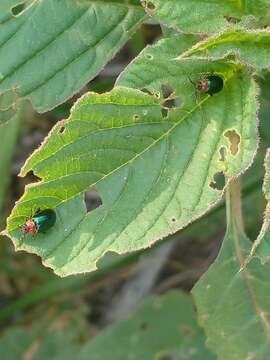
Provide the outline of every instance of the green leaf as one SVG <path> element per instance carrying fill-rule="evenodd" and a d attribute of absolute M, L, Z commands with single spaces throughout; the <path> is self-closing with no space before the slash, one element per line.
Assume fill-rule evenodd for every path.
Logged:
<path fill-rule="evenodd" d="M 0 211 L 2 210 L 2 206 L 5 198 L 7 185 L 10 178 L 10 165 L 19 129 L 20 120 L 20 116 L 18 111 L 16 107 L 16 95 L 11 91 L 0 95 L 0 175 Z"/>
<path fill-rule="evenodd" d="M 23 354 L 24 350 L 31 345 L 31 340 L 32 340 L 28 333 L 28 332 L 23 329 L 11 329 L 13 330 L 7 332 L 1 337 L 0 342 L 0 354 L 1 358 L 5 359 L 9 358 L 11 359 L 20 358 Z"/>
<path fill-rule="evenodd" d="M 51 359 L 58 360 L 65 359 L 70 360 L 77 359 L 77 355 L 81 347 L 78 338 L 82 338 L 88 329 L 82 316 L 82 310 L 74 310 L 72 311 L 64 311 L 61 315 L 57 310 L 53 315 L 46 312 L 40 316 L 37 321 L 32 321 L 30 327 L 9 327 L 0 339 L 0 355 L 1 359 L 11 359 L 9 360 L 21 359 L 46 360 Z"/>
<path fill-rule="evenodd" d="M 215 358 L 205 347 L 203 334 L 196 324 L 195 316 L 192 302 L 189 296 L 177 291 L 173 291 L 163 296 L 146 300 L 131 318 L 114 325 L 96 337 L 86 345 L 84 347 L 79 355 L 79 360 L 89 359 L 89 354 L 91 354 L 91 360 L 102 360 L 106 359 L 117 360 L 135 359 L 148 360 L 153 360 L 172 359 L 179 360 L 183 359 L 202 360 L 214 359 Z"/>
<path fill-rule="evenodd" d="M 270 32 L 267 30 L 257 30 L 251 31 L 238 29 L 236 30 L 228 30 L 224 32 L 208 38 L 198 43 L 190 49 L 181 54 L 180 58 L 192 56 L 198 58 L 215 58 L 213 59 L 222 58 L 228 56 L 234 56 L 239 61 L 248 65 L 259 69 L 268 68 L 270 65 Z"/>
<path fill-rule="evenodd" d="M 56 125 L 40 149 L 30 157 L 21 171 L 21 176 L 32 170 L 41 180 L 27 187 L 25 193 L 13 210 L 8 220 L 7 232 L 11 235 L 17 249 L 21 249 L 39 254 L 45 265 L 50 266 L 60 276 L 96 269 L 96 262 L 108 251 L 122 253 L 148 247 L 156 241 L 178 230 L 202 215 L 222 197 L 222 190 L 215 187 L 216 176 L 222 172 L 226 177 L 237 176 L 251 164 L 257 147 L 256 102 L 256 85 L 247 72 L 234 64 L 215 63 L 211 64 L 225 78 L 224 90 L 212 97 L 206 96 L 198 103 L 193 101 L 194 87 L 184 75 L 192 69 L 197 77 L 203 72 L 206 62 L 174 60 L 170 70 L 174 77 L 176 95 L 186 87 L 186 108 L 168 109 L 168 117 L 163 115 L 164 99 L 126 88 L 115 88 L 112 92 L 100 95 L 89 93 L 76 104 L 69 119 Z M 33 238 L 29 236 L 23 237 L 19 228 L 37 207 L 57 209 L 58 221 L 51 231 Z M 87 214 L 80 194 L 95 184 L 104 204 L 96 210 Z M 231 150 L 235 138 L 238 142 L 236 151 Z"/>
<path fill-rule="evenodd" d="M 265 159 L 265 167 L 266 173 L 264 181 L 264 185 L 263 188 L 265 197 L 267 201 L 267 206 L 265 211 L 264 220 L 261 231 L 253 246 L 248 258 L 247 257 L 247 262 L 249 262 L 251 258 L 255 256 L 260 258 L 264 262 L 269 262 L 270 256 L 270 228 L 269 224 L 270 220 L 270 209 L 269 205 L 270 199 L 270 178 L 269 174 L 270 164 L 270 149 L 268 149 Z"/>
<path fill-rule="evenodd" d="M 205 330 L 209 347 L 217 354 L 220 360 L 232 360 L 249 359 L 264 360 L 268 358 L 270 349 L 270 328 L 269 309 L 270 305 L 269 286 L 269 266 L 262 266 L 259 259 L 252 259 L 247 266 L 243 267 L 246 258 L 250 251 L 252 244 L 242 231 L 237 215 L 237 210 L 235 202 L 236 196 L 232 189 L 227 199 L 228 215 L 228 223 L 227 232 L 218 258 L 196 285 L 192 292 L 195 298 L 200 323 Z"/>
<path fill-rule="evenodd" d="M 201 61 L 173 60 L 175 51 L 193 41 L 195 37 L 185 37 L 176 50 L 173 46 L 173 39 L 162 41 L 155 47 L 148 47 L 120 79 L 124 84 L 132 84 L 132 79 L 139 79 L 140 86 L 156 92 L 162 91 L 162 84 L 168 84 L 183 101 L 182 110 L 177 108 L 169 109 L 167 118 L 162 112 L 166 106 L 163 98 L 157 98 L 132 89 L 117 88 L 110 93 L 101 95 L 89 93 L 74 108 L 70 119 L 57 125 L 43 145 L 27 162 L 21 172 L 21 176 L 32 170 L 42 181 L 27 187 L 25 194 L 17 204 L 9 218 L 7 232 L 12 235 L 16 248 L 40 254 L 45 265 L 52 267 L 57 274 L 64 275 L 96 269 L 96 262 L 108 251 L 122 253 L 146 247 L 183 227 L 204 213 L 222 197 L 222 191 L 213 187 L 216 175 L 222 172 L 227 176 L 236 176 L 247 168 L 252 160 L 257 146 L 256 115 L 256 85 L 246 72 L 234 64 L 212 63 Z M 22 238 L 19 228 L 37 207 L 57 208 L 59 222 L 49 234 Z M 224 88 L 218 95 L 201 99 L 201 103 L 194 102 L 194 89 L 187 76 L 193 70 L 192 76 L 199 78 L 207 66 L 209 70 L 219 71 L 226 81 Z M 87 215 L 81 197 L 72 199 L 93 185 L 97 187 L 104 205 Z M 231 137 L 240 140 L 236 154 L 231 152 Z M 164 74 L 169 74 L 169 84 L 164 82 Z M 140 58 L 144 67 L 152 71 L 142 71 Z M 227 154 L 222 160 L 221 151 Z"/>
<path fill-rule="evenodd" d="M 235 1 L 213 0 L 209 1 L 199 0 L 140 0 L 149 14 L 155 17 L 160 21 L 179 30 L 186 32 L 205 32 L 203 33 L 215 32 L 225 27 L 232 27 L 234 23 L 240 22 L 242 17 L 251 15 L 266 16 L 269 6 L 269 0 L 249 1 Z"/>
<path fill-rule="evenodd" d="M 163 296 L 157 296 L 145 300 L 135 314 L 131 314 L 130 318 L 109 327 L 92 339 L 84 336 L 89 332 L 82 327 L 84 323 L 80 313 L 69 312 L 63 313 L 62 317 L 47 319 L 43 317 L 28 328 L 23 327 L 9 328 L 0 339 L 0 359 L 23 359 L 27 354 L 31 354 L 31 359 L 35 360 L 58 359 L 64 359 L 119 360 L 133 359 L 148 360 L 162 360 L 167 355 L 176 360 L 186 359 L 195 360 L 211 360 L 215 358 L 204 345 L 205 338 L 203 333 L 196 323 L 191 297 L 178 291 L 173 291 Z"/>
<path fill-rule="evenodd" d="M 42 0 L 31 3 L 25 11 L 16 16 L 12 16 L 1 24 L 0 45 L 0 92 L 15 88 L 19 96 L 30 99 L 35 109 L 41 112 L 48 110 L 65 101 L 92 79 L 116 53 L 138 27 L 144 17 L 142 6 L 100 1 L 72 0 Z"/>
<path fill-rule="evenodd" d="M 28 4 L 32 2 L 34 0 L 2 0 L 0 4 L 0 23 L 2 26 L 3 24 L 11 19 L 12 19 L 14 10 L 15 10 L 19 7 L 22 8 L 26 6 L 26 4 Z"/>
<path fill-rule="evenodd" d="M 16 143 L 20 122 L 20 117 L 16 114 L 10 120 L 10 121 L 0 126 L 0 133 L 1 131 L 0 140 L 0 175 L 1 173 L 0 180 L 0 210 L 2 210 L 2 206 L 6 195 L 6 188 L 10 179 L 10 166 L 14 147 Z M 0 115 L 1 118 L 1 112 Z"/>
<path fill-rule="evenodd" d="M 142 255 L 141 253 L 129 254 L 120 256 L 113 253 L 110 253 L 103 257 L 101 262 L 99 264 L 99 271 L 86 275 L 79 275 L 62 278 L 57 277 L 50 272 L 48 272 L 50 278 L 45 280 L 33 287 L 23 295 L 9 302 L 1 307 L 0 312 L 0 323 L 2 324 L 16 318 L 18 314 L 27 313 L 27 310 L 42 302 L 44 303 L 50 299 L 50 301 L 64 292 L 71 294 L 81 291 L 84 285 L 88 287 L 90 283 L 100 277 L 103 277 L 110 273 L 114 272 L 119 268 L 123 269 L 123 267 L 128 266 Z M 10 275 L 8 276 L 18 277 L 19 269 Z M 21 277 L 25 278 L 25 273 L 21 273 Z M 35 273 L 35 268 L 31 270 Z M 2 266 L 1 270 L 3 270 Z"/>
<path fill-rule="evenodd" d="M 16 115 L 17 111 L 17 99 L 18 101 L 16 94 L 12 91 L 7 91 L 7 92 L 0 94 L 0 126 L 4 124 L 10 120 Z"/>
<path fill-rule="evenodd" d="M 192 63 L 188 64 L 183 61 L 180 63 L 175 60 L 180 54 L 186 51 L 198 41 L 200 37 L 193 35 L 180 35 L 169 38 L 160 40 L 158 43 L 152 46 L 147 46 L 120 75 L 116 82 L 116 85 L 124 86 L 141 89 L 146 88 L 149 92 L 162 93 L 162 87 L 170 85 L 172 93 L 176 92 L 182 99 L 186 92 L 187 97 L 194 97 L 191 93 L 190 81 L 188 81 L 188 76 L 192 76 L 194 71 L 195 75 L 198 70 L 194 67 L 193 69 Z M 208 66 L 205 61 L 204 66 L 201 64 L 202 72 L 206 72 L 209 71 Z"/>
<path fill-rule="evenodd" d="M 36 360 L 50 360 L 48 359 L 60 360 L 64 358 L 68 360 L 72 360 L 76 358 L 77 354 L 80 349 L 79 345 L 74 338 L 77 334 L 73 335 L 69 328 L 71 335 L 67 331 L 51 329 L 40 332 L 37 340 L 37 332 L 22 328 L 11 328 L 2 338 L 0 341 L 0 355 L 2 359 L 9 359 L 11 360 L 27 358 L 27 354 L 31 354 L 31 359 Z"/>

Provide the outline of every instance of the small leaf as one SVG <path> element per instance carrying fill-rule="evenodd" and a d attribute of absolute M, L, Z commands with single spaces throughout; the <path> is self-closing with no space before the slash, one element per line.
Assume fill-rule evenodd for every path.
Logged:
<path fill-rule="evenodd" d="M 238 29 L 236 30 L 229 30 L 209 38 L 198 43 L 190 49 L 181 54 L 180 58 L 188 57 L 205 58 L 214 58 L 212 59 L 222 58 L 233 55 L 237 60 L 245 64 L 258 68 L 258 69 L 269 68 L 270 64 L 270 34 L 269 30 L 257 30 L 251 31 Z"/>
<path fill-rule="evenodd" d="M 250 1 L 235 1 L 213 0 L 209 1 L 199 0 L 140 0 L 148 13 L 158 19 L 163 23 L 185 32 L 193 32 L 197 33 L 202 32 L 206 33 L 213 32 L 223 29 L 225 27 L 231 27 L 240 22 L 242 17 L 251 15 L 266 16 L 268 10 L 269 4 L 268 0 Z"/>
<path fill-rule="evenodd" d="M 124 44 L 140 24 L 144 16 L 144 12 L 141 6 L 100 1 L 72 0 L 39 0 L 29 5 L 26 10 L 16 16 L 9 14 L 7 19 L 1 23 L 0 46 L 0 92 L 16 88 L 18 95 L 30 99 L 35 109 L 42 112 L 52 108 L 68 99 L 96 75 Z M 18 1 L 9 3 L 18 4 Z"/>
<path fill-rule="evenodd" d="M 246 257 L 250 250 L 252 244 L 242 231 L 236 218 L 236 212 L 232 205 L 234 195 L 231 194 L 232 200 L 227 198 L 228 212 L 229 221 L 225 238 L 219 255 L 214 263 L 198 282 L 192 292 L 195 298 L 200 323 L 205 330 L 208 344 L 211 350 L 215 352 L 220 360 L 230 360 L 249 359 L 264 360 L 268 358 L 270 347 L 270 326 L 269 309 L 270 305 L 269 286 L 269 266 L 262 266 L 258 259 L 252 259 L 247 266 L 243 268 Z"/>

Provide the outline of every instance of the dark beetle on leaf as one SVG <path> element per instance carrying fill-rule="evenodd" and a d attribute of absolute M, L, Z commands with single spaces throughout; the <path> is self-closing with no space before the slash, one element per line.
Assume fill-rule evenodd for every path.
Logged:
<path fill-rule="evenodd" d="M 53 227 L 56 221 L 56 214 L 54 210 L 50 209 L 40 210 L 42 209 L 37 209 L 32 217 L 28 220 L 26 222 L 22 227 L 22 233 L 26 235 L 27 234 L 29 234 L 33 236 L 37 234 L 38 233 L 44 233 L 52 227 Z"/>
<path fill-rule="evenodd" d="M 201 93 L 205 93 L 211 95 L 211 96 L 216 93 L 220 92 L 223 88 L 224 85 L 223 80 L 220 76 L 214 75 L 209 75 L 202 79 L 200 80 L 196 86 L 197 90 Z"/>
<path fill-rule="evenodd" d="M 219 92 L 223 89 L 224 84 L 223 80 L 220 76 L 216 75 L 208 75 L 196 82 L 189 78 L 190 81 L 198 91 L 202 94 L 208 94 L 211 96 Z"/>

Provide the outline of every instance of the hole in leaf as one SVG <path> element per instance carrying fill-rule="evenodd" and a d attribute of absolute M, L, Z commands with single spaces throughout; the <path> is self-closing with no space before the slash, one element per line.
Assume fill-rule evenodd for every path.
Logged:
<path fill-rule="evenodd" d="M 230 150 L 231 154 L 235 156 L 238 153 L 240 140 L 240 135 L 234 130 L 229 130 L 223 135 L 228 138 L 230 142 Z"/>
<path fill-rule="evenodd" d="M 152 54 L 146 54 L 146 58 L 149 60 L 153 60 L 153 58 L 154 58 Z"/>
<path fill-rule="evenodd" d="M 138 121 L 140 119 L 140 115 L 136 114 L 134 114 L 133 117 L 134 121 Z"/>
<path fill-rule="evenodd" d="M 224 173 L 222 172 L 218 172 L 214 175 L 213 180 L 210 184 L 210 187 L 216 190 L 222 191 L 224 188 L 226 183 Z"/>
<path fill-rule="evenodd" d="M 220 159 L 218 160 L 222 161 L 225 161 L 226 159 L 227 152 L 227 148 L 224 146 L 222 146 L 219 151 L 220 155 Z"/>
<path fill-rule="evenodd" d="M 177 106 L 177 102 L 178 98 L 170 98 L 172 99 L 168 99 L 164 101 L 163 106 L 170 109 L 178 107 Z"/>
<path fill-rule="evenodd" d="M 60 132 L 62 134 L 65 130 L 65 126 L 61 126 L 59 130 L 59 134 Z"/>
<path fill-rule="evenodd" d="M 172 222 L 176 222 L 176 218 L 172 218 L 171 220 Z"/>
<path fill-rule="evenodd" d="M 25 8 L 25 4 L 23 3 L 21 3 L 17 5 L 12 8 L 11 11 L 14 16 L 18 16 Z"/>
<path fill-rule="evenodd" d="M 143 88 L 140 90 L 148 95 L 152 95 L 151 96 L 153 95 L 151 91 L 146 88 Z"/>
<path fill-rule="evenodd" d="M 163 98 L 166 99 L 170 98 L 174 93 L 174 89 L 168 84 L 162 84 L 161 86 L 161 90 Z"/>
<path fill-rule="evenodd" d="M 168 113 L 169 109 L 165 107 L 162 107 L 161 111 L 163 119 L 164 117 L 165 119 L 168 115 Z"/>
<path fill-rule="evenodd" d="M 234 24 L 235 24 L 239 23 L 240 19 L 236 18 L 237 17 L 228 16 L 224 16 L 224 18 L 225 18 L 227 22 Z"/>
<path fill-rule="evenodd" d="M 162 84 L 161 87 L 162 97 L 164 98 L 163 107 L 166 109 L 172 109 L 180 106 L 181 104 L 181 99 L 175 95 L 175 92 L 173 87 L 168 84 Z"/>
<path fill-rule="evenodd" d="M 95 189 L 90 189 L 89 191 L 85 192 L 85 203 L 87 211 L 88 212 L 90 212 L 98 208 L 98 207 L 102 205 L 102 201 L 101 198 L 98 193 Z"/>
<path fill-rule="evenodd" d="M 161 112 L 163 117 L 167 117 L 168 116 L 168 112 L 175 109 L 180 106 L 180 98 L 178 97 L 176 98 L 167 99 L 163 102 L 163 106 Z"/>
<path fill-rule="evenodd" d="M 42 180 L 41 178 L 34 174 L 33 170 L 30 170 L 27 174 L 27 178 L 28 176 L 31 180 L 31 182 L 38 182 Z"/>
<path fill-rule="evenodd" d="M 143 0 L 143 6 L 145 6 L 149 11 L 153 11 L 155 10 L 155 6 L 152 2 L 147 0 Z"/>

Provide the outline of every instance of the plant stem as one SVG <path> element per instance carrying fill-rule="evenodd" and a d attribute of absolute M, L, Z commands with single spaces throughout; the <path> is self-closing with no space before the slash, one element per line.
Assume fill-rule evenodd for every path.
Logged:
<path fill-rule="evenodd" d="M 238 178 L 230 181 L 226 191 L 226 208 L 227 220 L 227 224 L 236 225 L 239 231 L 240 230 L 243 234 L 244 232 L 244 225 L 242 211 L 241 190 L 241 183 L 240 178 Z"/>

